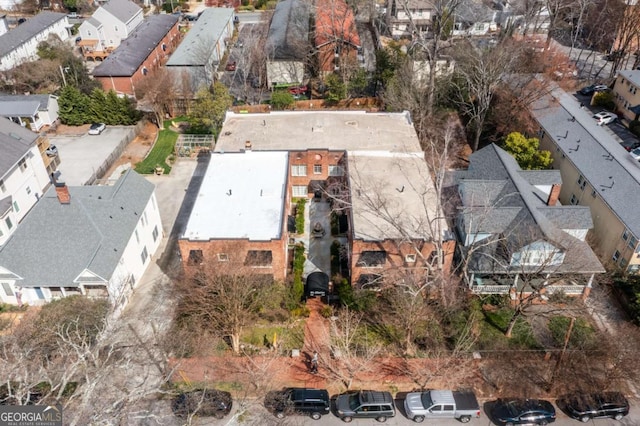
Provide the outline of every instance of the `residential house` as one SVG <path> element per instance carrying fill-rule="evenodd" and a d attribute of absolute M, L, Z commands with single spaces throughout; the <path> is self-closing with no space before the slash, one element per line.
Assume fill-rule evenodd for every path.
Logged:
<path fill-rule="evenodd" d="M 493 3 L 493 8 L 497 11 L 496 18 L 498 24 L 502 30 L 515 29 L 514 33 L 529 35 L 536 34 L 547 34 L 551 23 L 549 11 L 544 2 L 540 1 L 530 2 L 523 2 L 504 0 L 498 0 Z"/>
<path fill-rule="evenodd" d="M 430 64 L 428 60 L 420 58 L 416 58 L 412 61 L 413 71 L 413 80 L 420 85 L 425 88 L 429 85 L 430 68 Z M 455 62 L 454 58 L 442 56 L 436 60 L 435 67 L 435 75 L 437 78 L 451 75 L 455 69 Z"/>
<path fill-rule="evenodd" d="M 471 291 L 480 294 L 511 294 L 512 299 L 532 292 L 534 288 L 543 290 L 545 297 L 560 290 L 566 294 L 588 296 L 595 274 L 604 273 L 604 269 L 585 240 L 588 231 L 593 225 L 589 207 L 557 204 L 562 182 L 559 170 L 522 170 L 511 155 L 493 143 L 470 155 L 468 170 L 453 173 L 452 188 L 458 195 L 456 228 L 464 273 Z M 451 199 L 452 191 L 445 191 L 446 197 Z"/>
<path fill-rule="evenodd" d="M 86 59 L 101 60 L 105 58 L 116 48 L 120 45 L 122 41 L 131 35 L 135 29 L 142 23 L 144 18 L 142 8 L 133 2 L 128 0 L 110 0 L 109 2 L 101 6 L 93 13 L 91 17 L 85 20 L 79 27 L 79 33 L 81 40 L 78 44 L 82 49 L 83 54 Z"/>
<path fill-rule="evenodd" d="M 550 151 L 553 158 L 553 168 L 560 171 L 563 183 L 559 199 L 562 204 L 588 206 L 591 210 L 594 225 L 587 239 L 605 266 L 636 274 L 640 273 L 640 211 L 637 207 L 640 196 L 640 164 L 621 146 L 617 137 L 607 129 L 597 125 L 588 110 L 581 108 L 579 101 L 555 85 L 553 90 L 533 103 L 530 108 L 530 112 L 539 125 L 540 148 Z"/>
<path fill-rule="evenodd" d="M 127 170 L 113 186 L 88 186 L 68 187 L 62 183 L 56 183 L 44 194 L 13 235 L 0 250 L 0 299 L 4 303 L 37 305 L 71 295 L 106 298 L 119 310 L 126 304 L 128 296 L 150 264 L 162 238 L 162 227 L 153 184 L 131 170 Z"/>
<path fill-rule="evenodd" d="M 214 75 L 227 48 L 227 44 L 233 35 L 235 11 L 231 8 L 206 8 L 171 56 L 165 65 L 166 69 L 174 74 L 176 80 L 181 85 L 185 78 L 189 80 L 191 93 L 182 95 L 191 99 L 200 87 L 209 87 L 214 81 Z"/>
<path fill-rule="evenodd" d="M 37 52 L 37 48 L 40 43 L 53 37 L 63 41 L 69 40 L 70 34 L 70 25 L 65 14 L 46 11 L 42 11 L 37 15 L 29 19 L 15 28 L 0 36 L 0 71 L 5 71 L 13 68 L 22 63 L 38 59 Z"/>
<path fill-rule="evenodd" d="M 311 48 L 309 37 L 310 5 L 302 0 L 284 0 L 277 3 L 269 27 L 266 43 L 267 58 L 266 71 L 266 79 L 267 87 L 272 88 L 281 85 L 298 85 L 305 82 L 305 70 Z"/>
<path fill-rule="evenodd" d="M 33 132 L 38 132 L 45 126 L 52 126 L 58 119 L 58 108 L 57 95 L 0 95 L 0 115 L 24 127 L 28 126 Z"/>
<path fill-rule="evenodd" d="M 473 1 L 461 2 L 454 12 L 454 23 L 452 33 L 453 36 L 482 36 L 497 32 L 497 12 L 480 1 Z"/>
<path fill-rule="evenodd" d="M 433 3 L 429 0 L 389 0 L 386 9 L 386 18 L 387 24 L 390 29 L 392 36 L 398 37 L 405 36 L 412 36 L 414 31 L 421 33 L 427 33 L 430 27 L 432 15 L 434 11 Z"/>
<path fill-rule="evenodd" d="M 640 70 L 619 70 L 613 88 L 614 99 L 618 112 L 622 115 L 629 121 L 636 120 L 640 117 L 640 93 L 638 93 L 640 86 Z"/>
<path fill-rule="evenodd" d="M 357 30 L 354 13 L 350 6 L 343 0 L 318 0 L 316 4 L 315 23 L 315 33 L 314 46 L 316 50 L 316 57 L 318 73 L 322 76 L 337 71 L 344 67 L 359 67 L 362 61 L 360 37 Z"/>
<path fill-rule="evenodd" d="M 113 90 L 117 93 L 135 97 L 135 86 L 152 71 L 163 65 L 179 42 L 180 34 L 178 26 L 179 17 L 175 15 L 160 14 L 150 16 L 132 32 L 131 36 L 123 41 L 117 49 L 95 68 L 92 74 L 95 79 L 100 82 L 105 91 Z"/>
<path fill-rule="evenodd" d="M 271 274 L 275 279 L 284 279 L 290 259 L 289 247 L 302 239 L 286 226 L 295 206 L 293 199 L 303 198 L 310 201 L 305 234 L 312 233 L 311 222 L 327 222 L 333 204 L 337 215 L 344 215 L 346 232 L 343 240 L 352 282 L 364 286 L 375 285 L 387 279 L 392 281 L 408 271 L 423 276 L 435 268 L 449 270 L 455 245 L 455 241 L 444 220 L 418 139 L 408 113 L 327 112 L 273 112 L 269 114 L 240 114 L 228 113 L 186 230 L 178 242 L 185 268 L 205 263 L 227 262 L 232 245 L 234 255 L 239 256 L 259 273 Z M 329 249 L 330 240 L 325 244 L 305 243 L 312 259 L 316 258 L 311 250 Z M 317 264 L 316 268 L 330 276 L 329 265 Z M 386 205 L 384 212 L 371 202 L 375 199 Z"/>
<path fill-rule="evenodd" d="M 5 34 L 9 31 L 9 27 L 7 19 L 5 14 L 1 14 L 3 15 L 0 15 L 0 36 L 4 35 Z M 0 9 L 7 10 L 2 7 L 0 2 Z"/>
<path fill-rule="evenodd" d="M 49 147 L 47 137 L 38 135 L 11 121 L 0 117 L 0 179 L 0 246 L 4 244 L 15 231 L 18 225 L 42 195 L 50 184 L 47 169 L 43 161 L 44 150 Z"/>

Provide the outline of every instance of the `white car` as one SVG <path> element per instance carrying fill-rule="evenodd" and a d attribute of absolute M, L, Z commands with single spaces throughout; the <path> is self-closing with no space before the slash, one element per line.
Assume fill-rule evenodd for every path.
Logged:
<path fill-rule="evenodd" d="M 611 112 L 605 111 L 601 111 L 594 115 L 593 118 L 596 119 L 598 125 L 609 124 L 614 122 L 618 119 L 617 115 Z"/>
<path fill-rule="evenodd" d="M 640 161 L 640 147 L 638 147 L 631 151 L 630 150 L 630 154 L 635 160 Z"/>
<path fill-rule="evenodd" d="M 106 124 L 104 123 L 92 123 L 90 127 L 88 133 L 90 135 L 100 135 L 106 128 Z"/>

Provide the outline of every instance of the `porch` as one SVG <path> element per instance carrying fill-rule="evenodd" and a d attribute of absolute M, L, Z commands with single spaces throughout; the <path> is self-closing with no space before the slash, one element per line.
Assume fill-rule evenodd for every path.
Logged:
<path fill-rule="evenodd" d="M 485 295 L 489 294 L 530 293 L 542 288 L 545 298 L 554 293 L 561 292 L 567 295 L 572 296 L 588 295 L 588 292 L 592 285 L 594 274 L 577 275 L 567 276 L 555 276 L 548 274 L 535 277 L 529 277 L 523 278 L 521 274 L 509 275 L 475 274 L 471 273 L 469 280 L 469 287 L 472 293 Z"/>

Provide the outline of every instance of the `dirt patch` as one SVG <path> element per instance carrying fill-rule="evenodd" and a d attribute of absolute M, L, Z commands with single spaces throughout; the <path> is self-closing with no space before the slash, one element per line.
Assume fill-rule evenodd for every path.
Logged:
<path fill-rule="evenodd" d="M 127 146 L 120 157 L 113 164 L 105 174 L 104 178 L 108 179 L 115 172 L 118 167 L 129 163 L 133 168 L 139 162 L 143 160 L 151 149 L 156 139 L 158 131 L 157 127 L 151 123 L 147 122 L 144 126 L 141 131 Z"/>

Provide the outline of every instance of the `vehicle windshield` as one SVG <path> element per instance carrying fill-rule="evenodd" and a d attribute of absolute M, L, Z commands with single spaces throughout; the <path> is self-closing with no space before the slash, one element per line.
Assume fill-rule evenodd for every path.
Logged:
<path fill-rule="evenodd" d="M 433 404 L 431 399 L 429 393 L 425 392 L 423 392 L 421 396 L 421 398 L 422 404 L 424 408 L 428 408 L 432 406 Z"/>
<path fill-rule="evenodd" d="M 357 394 L 353 394 L 349 396 L 349 405 L 350 409 L 355 411 L 360 405 L 360 403 L 359 398 Z"/>

